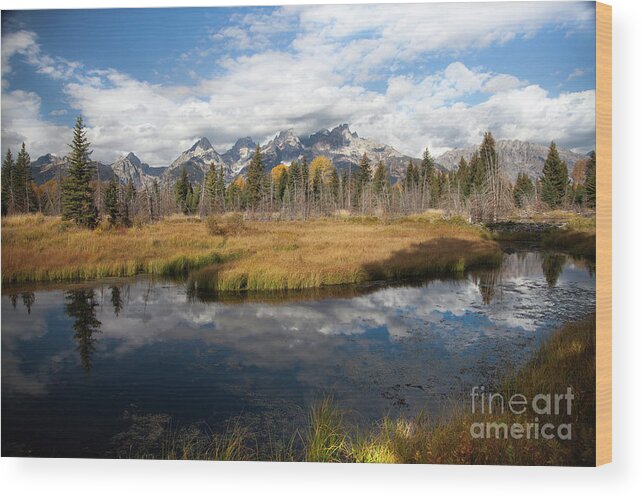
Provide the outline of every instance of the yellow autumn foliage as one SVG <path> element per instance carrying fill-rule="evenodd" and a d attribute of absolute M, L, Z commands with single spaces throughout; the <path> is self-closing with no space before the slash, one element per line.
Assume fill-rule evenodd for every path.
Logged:
<path fill-rule="evenodd" d="M 280 179 L 283 174 L 288 171 L 288 167 L 285 164 L 281 163 L 274 167 L 271 171 L 271 175 L 273 182 L 277 183 Z"/>
<path fill-rule="evenodd" d="M 327 157 L 323 156 L 316 156 L 310 164 L 309 173 L 309 180 L 312 185 L 317 169 L 321 170 L 320 171 L 322 182 L 326 185 L 330 183 L 334 167 L 331 160 Z"/>

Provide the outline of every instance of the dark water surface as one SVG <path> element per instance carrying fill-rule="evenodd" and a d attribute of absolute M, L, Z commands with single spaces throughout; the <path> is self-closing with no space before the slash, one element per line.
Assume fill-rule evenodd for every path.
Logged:
<path fill-rule="evenodd" d="M 163 417 L 176 427 L 202 422 L 213 432 L 223 431 L 233 420 L 252 428 L 260 441 L 265 435 L 289 434 L 304 422 L 309 404 L 329 394 L 356 421 L 367 423 L 386 415 L 413 414 L 421 409 L 437 414 L 474 385 L 491 385 L 508 367 L 522 364 L 554 326 L 595 311 L 595 280 L 590 264 L 558 254 L 522 251 L 505 254 L 502 268 L 473 272 L 461 279 L 341 288 L 313 292 L 248 296 L 209 296 L 187 291 L 184 283 L 157 282 L 144 278 L 78 285 L 50 290 L 2 289 L 2 455 L 93 457 L 122 455 L 132 434 L 132 419 L 150 415 Z"/>

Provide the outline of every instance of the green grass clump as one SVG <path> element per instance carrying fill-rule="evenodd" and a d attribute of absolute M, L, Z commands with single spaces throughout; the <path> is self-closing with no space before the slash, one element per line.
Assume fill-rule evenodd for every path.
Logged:
<path fill-rule="evenodd" d="M 342 413 L 334 403 L 331 398 L 324 398 L 321 402 L 316 405 L 310 410 L 309 419 L 309 425 L 306 433 L 305 446 L 305 457 L 306 461 L 315 462 L 340 462 L 346 460 L 347 452 L 348 437 L 343 426 L 343 422 Z"/>

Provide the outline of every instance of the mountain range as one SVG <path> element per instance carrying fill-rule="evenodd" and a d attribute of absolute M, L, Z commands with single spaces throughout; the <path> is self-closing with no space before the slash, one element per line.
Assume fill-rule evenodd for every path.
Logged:
<path fill-rule="evenodd" d="M 260 147 L 265 171 L 281 163 L 289 164 L 293 161 L 305 158 L 310 162 L 314 157 L 322 155 L 330 158 L 339 170 L 356 169 L 363 154 L 367 154 L 373 165 L 381 159 L 389 169 L 389 175 L 394 181 L 403 178 L 409 159 L 417 163 L 420 159 L 405 155 L 390 146 L 371 139 L 359 137 L 356 132 L 352 132 L 346 123 L 329 130 L 321 130 L 306 137 L 297 136 L 293 129 L 284 130 Z M 223 167 L 225 178 L 229 182 L 239 175 L 244 175 L 258 145 L 249 137 L 241 138 L 227 151 L 221 154 L 217 152 L 207 138 L 202 137 L 188 149 L 184 151 L 167 167 L 151 167 L 142 161 L 132 152 L 119 158 L 112 164 L 95 163 L 98 177 L 104 180 L 114 175 L 122 182 L 132 180 L 137 187 L 157 179 L 162 182 L 173 182 L 185 168 L 191 181 L 201 183 L 212 162 L 218 168 Z M 540 176 L 548 148 L 547 146 L 516 140 L 498 140 L 497 148 L 502 160 L 502 166 L 513 181 L 520 171 L 525 171 L 533 178 Z M 67 158 L 46 154 L 31 163 L 35 183 L 40 184 L 64 174 L 68 166 Z M 446 171 L 457 168 L 460 158 L 470 159 L 476 146 L 450 150 L 435 159 L 439 168 Z M 564 149 L 559 149 L 560 155 L 571 171 L 575 162 L 586 157 Z"/>

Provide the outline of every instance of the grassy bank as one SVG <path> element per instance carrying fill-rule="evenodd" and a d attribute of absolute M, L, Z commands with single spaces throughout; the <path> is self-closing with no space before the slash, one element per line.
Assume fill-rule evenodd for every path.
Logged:
<path fill-rule="evenodd" d="M 386 222 L 370 218 L 354 219 L 314 220 L 303 222 L 236 222 L 208 223 L 197 218 L 177 217 L 137 228 L 88 231 L 63 222 L 58 218 L 31 215 L 5 218 L 2 222 L 2 283 L 78 280 L 135 275 L 141 273 L 157 275 L 191 275 L 195 284 L 212 290 L 257 290 L 313 288 L 328 285 L 357 283 L 375 280 L 460 272 L 472 266 L 500 263 L 501 254 L 497 243 L 489 239 L 488 233 L 463 221 L 421 216 Z"/>
<path fill-rule="evenodd" d="M 566 218 L 555 221 L 546 218 L 542 221 L 532 220 L 525 221 L 500 223 L 498 227 L 491 229 L 493 239 L 499 242 L 528 242 L 540 244 L 545 248 L 554 251 L 566 252 L 572 255 L 592 258 L 596 256 L 595 216 L 590 218 L 570 215 Z"/>
<path fill-rule="evenodd" d="M 224 434 L 207 436 L 194 430 L 185 430 L 176 432 L 153 429 L 161 443 L 148 444 L 143 448 L 130 447 L 130 452 L 119 456 L 175 459 L 296 460 L 327 462 L 485 464 L 542 465 L 594 465 L 595 455 L 595 316 L 568 324 L 555 331 L 545 342 L 526 365 L 512 373 L 493 390 L 508 399 L 512 394 L 523 394 L 529 401 L 538 394 L 564 394 L 570 386 L 574 395 L 571 414 L 567 415 L 564 405 L 559 415 L 538 415 L 540 427 L 549 422 L 556 426 L 571 423 L 571 440 L 534 438 L 527 439 L 497 438 L 476 439 L 471 436 L 472 423 L 518 424 L 528 430 L 527 424 L 534 423 L 534 413 L 529 410 L 523 415 L 514 415 L 507 408 L 504 414 L 484 415 L 471 413 L 471 401 L 467 399 L 444 419 L 432 420 L 423 414 L 413 418 L 384 419 L 375 426 L 366 428 L 352 427 L 346 424 L 342 411 L 329 399 L 323 400 L 310 409 L 307 426 L 285 441 L 273 442 L 265 448 L 260 448 L 248 429 L 233 424 Z"/>

